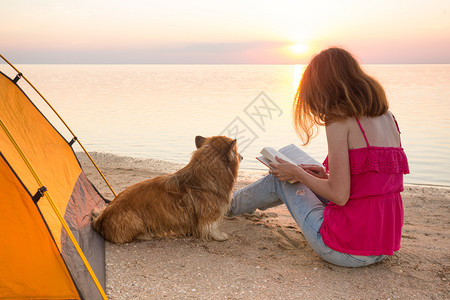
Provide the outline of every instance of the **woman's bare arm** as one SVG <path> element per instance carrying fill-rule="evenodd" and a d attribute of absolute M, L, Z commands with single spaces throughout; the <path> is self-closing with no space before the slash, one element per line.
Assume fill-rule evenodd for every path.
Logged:
<path fill-rule="evenodd" d="M 281 180 L 292 180 L 299 181 L 303 183 L 316 193 L 329 200 L 337 204 L 342 206 L 347 203 L 350 193 L 350 171 L 348 151 L 348 144 L 347 140 L 349 130 L 345 120 L 328 125 L 326 128 L 328 147 L 329 175 L 327 179 L 322 179 L 308 173 L 300 167 L 277 158 L 279 163 L 272 165 L 272 173 Z"/>

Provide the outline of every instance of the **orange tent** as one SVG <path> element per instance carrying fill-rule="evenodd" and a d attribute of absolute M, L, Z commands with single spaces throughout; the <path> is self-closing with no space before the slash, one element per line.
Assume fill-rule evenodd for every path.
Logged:
<path fill-rule="evenodd" d="M 105 264 L 104 239 L 91 228 L 90 217 L 92 209 L 103 206 L 105 201 L 84 174 L 69 142 L 54 128 L 25 94 L 18 85 L 19 75 L 14 80 L 0 72 L 0 170 L 0 298 L 79 299 L 96 299 L 105 298 L 103 290 L 105 286 Z"/>

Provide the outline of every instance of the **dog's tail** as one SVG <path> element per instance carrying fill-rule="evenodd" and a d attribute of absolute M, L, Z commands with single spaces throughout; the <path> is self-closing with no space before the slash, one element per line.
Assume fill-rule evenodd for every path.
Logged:
<path fill-rule="evenodd" d="M 94 209 L 93 209 L 91 217 L 91 223 L 94 229 L 95 230 L 100 233 L 102 232 L 102 228 L 101 215 L 104 209 L 96 208 Z"/>

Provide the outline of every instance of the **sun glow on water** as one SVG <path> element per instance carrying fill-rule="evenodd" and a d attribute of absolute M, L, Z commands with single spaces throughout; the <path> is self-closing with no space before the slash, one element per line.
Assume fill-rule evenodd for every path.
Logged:
<path fill-rule="evenodd" d="M 296 89 L 297 89 L 301 79 L 304 71 L 306 67 L 306 65 L 295 65 L 294 67 L 293 84 L 295 88 Z"/>

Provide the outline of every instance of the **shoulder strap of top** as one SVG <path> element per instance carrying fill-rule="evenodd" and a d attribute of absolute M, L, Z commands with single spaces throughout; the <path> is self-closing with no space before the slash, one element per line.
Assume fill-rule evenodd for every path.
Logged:
<path fill-rule="evenodd" d="M 399 126 L 394 115 L 391 113 L 391 114 L 393 118 L 399 134 L 399 137 L 400 147 L 402 147 L 401 138 L 400 136 L 401 132 L 399 128 Z"/>
<path fill-rule="evenodd" d="M 356 117 L 355 117 L 358 124 L 361 130 L 367 145 L 368 148 L 370 146 L 367 138 L 365 134 L 365 132 L 362 127 L 358 118 Z"/>

